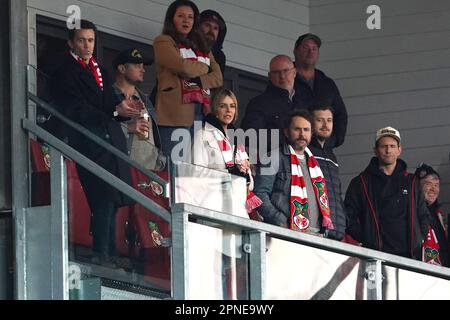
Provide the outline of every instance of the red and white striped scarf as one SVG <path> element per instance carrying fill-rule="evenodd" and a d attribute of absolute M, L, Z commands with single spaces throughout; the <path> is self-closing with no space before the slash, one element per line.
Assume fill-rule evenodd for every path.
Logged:
<path fill-rule="evenodd" d="M 93 55 L 90 59 L 88 64 L 80 57 L 71 51 L 71 55 L 73 56 L 75 60 L 79 62 L 81 66 L 90 71 L 93 75 L 97 84 L 102 91 L 103 89 L 103 80 L 100 68 Z"/>
<path fill-rule="evenodd" d="M 237 145 L 236 153 L 233 154 L 234 151 L 227 137 L 223 133 L 218 130 L 214 130 L 213 133 L 215 138 L 217 142 L 227 169 L 232 167 L 241 162 L 250 159 L 246 151 L 245 152 L 245 148 L 242 144 Z M 262 205 L 262 200 L 258 197 L 251 191 L 247 195 L 245 206 L 248 213 Z M 251 175 L 251 172 L 250 168 L 247 174 Z"/>
<path fill-rule="evenodd" d="M 209 89 L 204 89 L 196 83 L 190 81 L 190 79 L 185 78 L 181 78 L 182 98 L 183 104 L 201 103 L 203 107 L 203 114 L 206 115 L 211 112 L 211 93 Z M 182 58 L 205 63 L 206 65 L 210 66 L 210 59 L 208 54 L 198 49 L 194 49 L 185 45 L 180 43 L 179 47 Z"/>
<path fill-rule="evenodd" d="M 437 238 L 435 232 L 431 226 L 429 226 L 427 236 L 425 240 L 422 245 L 422 261 L 431 264 L 438 265 L 442 265 L 442 259 L 440 255 L 440 246 Z M 445 234 L 447 231 L 445 227 L 443 216 L 443 212 L 439 209 L 437 211 L 432 213 L 437 215 L 439 221 L 444 229 Z"/>
<path fill-rule="evenodd" d="M 302 232 L 307 232 L 310 225 L 309 217 L 310 211 L 305 180 L 300 165 L 300 161 L 293 148 L 289 146 L 291 158 L 291 187 L 290 210 L 290 229 Z M 305 152 L 309 158 L 307 163 L 314 191 L 322 217 L 322 226 L 330 230 L 334 229 L 331 217 L 328 199 L 327 188 L 323 174 L 315 158 L 308 148 L 305 148 Z"/>

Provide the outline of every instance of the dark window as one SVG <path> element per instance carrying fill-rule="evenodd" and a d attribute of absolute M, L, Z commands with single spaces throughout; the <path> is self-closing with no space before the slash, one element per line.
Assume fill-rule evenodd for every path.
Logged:
<path fill-rule="evenodd" d="M 37 18 L 37 68 L 49 75 L 58 64 L 58 60 L 69 48 L 67 44 L 67 31 L 65 22 L 38 15 Z M 237 122 L 238 127 L 245 113 L 245 109 L 250 99 L 264 91 L 268 78 L 231 67 L 226 67 L 226 71 L 224 77 L 224 85 L 235 93 L 238 99 L 239 107 L 239 118 Z M 111 76 L 115 76 L 112 69 L 112 62 L 116 54 L 121 51 L 132 47 L 136 47 L 146 56 L 153 59 L 153 47 L 150 45 L 102 32 L 98 32 L 95 55 L 101 65 L 109 71 Z M 146 67 L 145 81 L 140 87 L 145 93 L 151 93 L 155 82 L 155 70 L 154 65 Z M 44 89 L 41 89 L 41 95 L 44 95 Z"/>

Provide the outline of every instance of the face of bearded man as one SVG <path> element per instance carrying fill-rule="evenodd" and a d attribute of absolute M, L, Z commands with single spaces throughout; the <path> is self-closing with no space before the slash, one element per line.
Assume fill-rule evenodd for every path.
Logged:
<path fill-rule="evenodd" d="M 285 129 L 285 135 L 289 143 L 298 154 L 303 154 L 305 149 L 310 143 L 312 134 L 311 129 L 311 123 L 306 119 L 300 116 L 296 116 L 292 118 L 292 119 L 289 127 Z"/>
<path fill-rule="evenodd" d="M 203 34 L 208 43 L 209 46 L 213 46 L 217 40 L 219 33 L 220 29 L 219 24 L 211 20 L 205 20 L 207 21 L 203 21 L 200 25 L 200 30 Z"/>

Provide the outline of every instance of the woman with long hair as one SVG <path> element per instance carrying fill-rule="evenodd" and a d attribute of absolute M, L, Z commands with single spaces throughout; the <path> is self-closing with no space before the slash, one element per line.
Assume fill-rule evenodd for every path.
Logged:
<path fill-rule="evenodd" d="M 194 2 L 187 0 L 177 0 L 172 2 L 167 11 L 162 34 L 155 39 L 153 44 L 154 48 L 157 80 L 156 108 L 162 141 L 162 147 L 166 155 L 172 156 L 172 160 L 187 160 L 173 157 L 170 153 L 177 142 L 171 140 L 173 131 L 180 128 L 187 129 L 185 134 L 192 133 L 194 120 L 203 120 L 204 116 L 210 112 L 210 89 L 221 87 L 223 83 L 223 77 L 219 66 L 214 59 L 213 54 L 209 52 L 202 37 L 198 31 L 199 25 L 199 11 Z"/>

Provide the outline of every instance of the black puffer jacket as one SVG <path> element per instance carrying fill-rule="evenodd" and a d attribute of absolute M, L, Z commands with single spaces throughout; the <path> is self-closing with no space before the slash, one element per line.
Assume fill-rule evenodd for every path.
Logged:
<path fill-rule="evenodd" d="M 316 68 L 313 87 L 314 91 L 298 74 L 295 82 L 300 96 L 299 98 L 307 108 L 317 106 L 331 106 L 334 110 L 333 133 L 330 139 L 330 145 L 334 148 L 343 144 L 346 134 L 348 117 L 346 108 L 337 86 L 333 80 L 325 75 L 326 74 Z"/>
<path fill-rule="evenodd" d="M 319 143 L 314 137 L 308 147 L 318 162 L 326 181 L 328 196 L 332 219 L 335 230 L 329 230 L 329 237 L 340 240 L 344 237 L 346 226 L 346 216 L 342 199 L 342 191 L 341 182 L 339 174 L 339 166 L 337 162 L 337 159 L 332 149 L 328 145 L 326 140 L 323 148 Z"/>
<path fill-rule="evenodd" d="M 403 209 L 402 212 L 392 212 L 393 208 L 385 208 L 384 212 L 380 212 L 380 207 L 385 203 L 386 199 L 380 198 L 379 193 L 386 176 L 379 168 L 378 159 L 374 157 L 367 168 L 359 175 L 352 180 L 348 188 L 344 202 L 348 220 L 347 233 L 366 247 L 382 251 L 387 251 L 384 245 L 388 236 L 384 230 L 394 228 L 406 230 L 407 247 L 405 256 L 416 259 L 421 261 L 421 253 L 422 243 L 427 233 L 430 220 L 430 214 L 423 199 L 419 185 L 414 176 L 406 171 L 407 167 L 404 161 L 397 159 L 397 166 L 391 178 L 395 180 L 395 184 L 390 184 L 384 188 L 383 192 L 392 194 L 395 206 L 399 209 Z M 381 219 L 388 214 L 395 216 L 406 216 L 406 226 L 382 225 Z"/>
<path fill-rule="evenodd" d="M 250 100 L 249 104 L 247 106 L 246 112 L 241 124 L 241 128 L 245 130 L 252 129 L 258 130 L 263 129 L 271 130 L 275 129 L 279 130 L 279 141 L 272 143 L 271 138 L 270 131 L 267 132 L 267 144 L 262 144 L 258 139 L 258 149 L 263 146 L 262 151 L 277 149 L 281 147 L 285 141 L 284 135 L 282 131 L 285 127 L 285 124 L 294 109 L 306 108 L 298 98 L 297 94 L 295 94 L 292 101 L 289 98 L 289 93 L 287 90 L 274 86 L 270 81 L 264 92 Z M 297 88 L 294 89 L 298 92 Z"/>
<path fill-rule="evenodd" d="M 275 166 L 270 171 L 268 167 L 263 167 L 259 166 L 255 180 L 255 187 L 254 192 L 264 203 L 257 209 L 259 214 L 264 218 L 264 222 L 280 226 L 289 225 L 290 217 L 291 175 L 292 177 L 290 152 L 287 144 L 284 144 L 281 149 L 272 151 L 273 158 L 277 157 L 279 166 Z M 336 217 L 331 211 L 331 217 L 334 226 L 338 225 L 342 222 L 336 221 Z M 336 239 L 336 235 L 332 233 L 332 230 L 328 230 L 327 238 Z M 343 234 L 342 228 L 338 234 Z"/>

